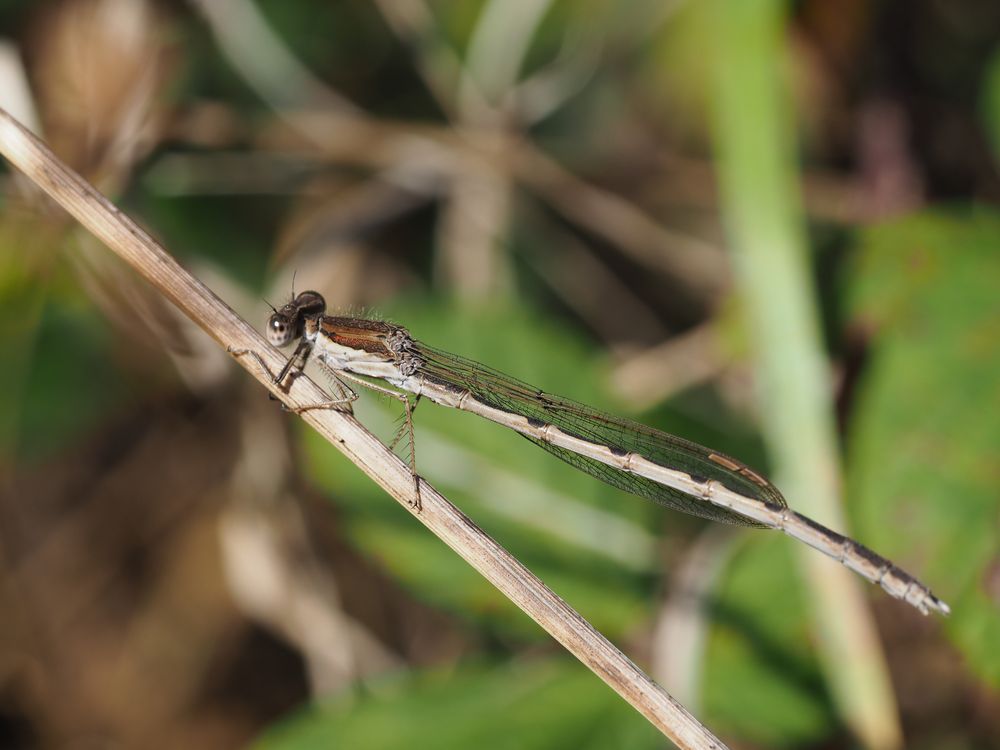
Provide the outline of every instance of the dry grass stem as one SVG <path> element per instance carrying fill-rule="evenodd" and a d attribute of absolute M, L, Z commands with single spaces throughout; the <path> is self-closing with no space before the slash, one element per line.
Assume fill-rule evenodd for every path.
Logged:
<path fill-rule="evenodd" d="M 707 729 L 560 598 L 427 483 L 421 480 L 422 511 L 413 515 L 424 524 L 680 747 L 705 749 L 725 747 Z M 184 270 L 160 245 L 78 175 L 56 158 L 50 150 L 4 111 L 0 109 L 0 149 L 5 157 L 146 279 L 218 343 L 233 350 L 246 349 L 256 352 L 275 373 L 284 363 L 284 356 L 201 282 Z M 310 410 L 301 417 L 410 511 L 414 483 L 406 465 L 351 416 L 331 410 Z M 249 356 L 236 360 L 274 395 L 291 408 L 318 403 L 326 398 L 322 390 L 306 377 L 296 378 L 288 393 L 280 390 Z"/>

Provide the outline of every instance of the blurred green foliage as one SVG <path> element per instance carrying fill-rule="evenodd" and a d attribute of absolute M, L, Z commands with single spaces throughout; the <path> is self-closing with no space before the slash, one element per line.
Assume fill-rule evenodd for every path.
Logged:
<path fill-rule="evenodd" d="M 303 750 L 320 747 L 400 747 L 410 745 L 422 737 L 433 737 L 434 748 L 512 749 L 565 747 L 641 749 L 662 747 L 662 737 L 605 686 L 592 678 L 582 666 L 562 657 L 529 663 L 507 662 L 492 667 L 468 665 L 456 670 L 435 670 L 366 687 L 364 692 L 346 695 L 329 704 L 317 706 L 272 729 L 254 745 L 261 750 Z"/>
<path fill-rule="evenodd" d="M 836 714 L 817 662 L 800 573 L 796 571 L 789 542 L 765 532 L 753 535 L 733 557 L 712 602 L 713 625 L 703 680 L 706 720 L 726 735 L 743 737 L 764 747 L 809 745 L 830 734 L 837 726 Z"/>
<path fill-rule="evenodd" d="M 873 332 L 873 344 L 848 432 L 848 498 L 860 534 L 902 564 L 926 569 L 956 611 L 945 625 L 965 653 L 970 669 L 1000 688 L 1000 613 L 997 606 L 997 571 L 1000 564 L 1000 475 L 995 451 L 1000 443 L 1000 306 L 1000 213 L 983 206 L 918 214 L 864 231 L 844 285 L 850 317 Z"/>
<path fill-rule="evenodd" d="M 64 264 L 53 262 L 54 273 L 42 287 L 33 278 L 39 259 L 23 252 L 26 244 L 19 227 L 13 236 L 4 233 L 0 249 L 0 338 L 7 352 L 0 373 L 0 461 L 33 463 L 50 457 L 102 423 L 121 406 L 130 393 L 120 370 L 106 366 L 114 348 L 107 324 Z"/>

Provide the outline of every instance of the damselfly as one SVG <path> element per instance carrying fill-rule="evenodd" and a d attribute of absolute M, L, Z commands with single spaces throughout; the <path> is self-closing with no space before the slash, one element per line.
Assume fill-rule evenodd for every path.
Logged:
<path fill-rule="evenodd" d="M 866 547 L 790 509 L 780 492 L 765 478 L 741 462 L 719 452 L 629 420 L 606 414 L 574 401 L 548 393 L 471 360 L 438 350 L 412 338 L 405 328 L 383 321 L 325 315 L 326 304 L 320 293 L 304 291 L 268 318 L 266 338 L 280 348 L 300 338 L 297 350 L 274 379 L 280 385 L 292 371 L 300 371 L 312 355 L 330 371 L 345 393 L 343 398 L 303 409 L 343 406 L 358 397 L 346 380 L 391 396 L 402 402 L 410 446 L 410 465 L 416 484 L 414 503 L 420 507 L 412 429 L 412 412 L 420 398 L 475 414 L 512 429 L 564 461 L 615 487 L 683 512 L 721 522 L 777 529 L 833 558 L 926 614 L 932 609 L 947 615 L 949 607 L 914 577 Z M 378 385 L 363 378 L 382 380 L 395 388 Z"/>

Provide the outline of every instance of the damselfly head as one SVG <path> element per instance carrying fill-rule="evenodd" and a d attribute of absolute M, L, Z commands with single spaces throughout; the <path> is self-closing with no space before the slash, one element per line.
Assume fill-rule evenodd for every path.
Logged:
<path fill-rule="evenodd" d="M 318 293 L 314 291 L 306 291 L 297 295 L 294 299 L 272 314 L 268 320 L 265 331 L 268 342 L 277 347 L 283 347 L 302 336 L 305 319 L 324 314 L 326 305 L 324 298 Z"/>

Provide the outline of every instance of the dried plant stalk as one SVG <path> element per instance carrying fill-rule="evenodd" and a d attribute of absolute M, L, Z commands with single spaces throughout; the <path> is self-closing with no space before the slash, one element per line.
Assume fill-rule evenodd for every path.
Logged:
<path fill-rule="evenodd" d="M 422 510 L 415 513 L 409 504 L 415 485 L 406 465 L 351 416 L 334 410 L 305 410 L 301 417 L 344 454 L 457 553 L 682 749 L 724 748 L 723 744 L 589 623 L 425 481 L 420 480 Z M 4 156 L 140 274 L 221 345 L 231 350 L 257 351 L 263 362 L 276 373 L 286 360 L 258 332 L 197 279 L 190 275 L 151 237 L 82 178 L 57 159 L 48 148 L 6 112 L 0 109 L 0 151 Z M 296 378 L 287 394 L 248 356 L 236 360 L 281 401 L 292 409 L 325 401 L 325 393 L 307 377 Z"/>

